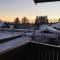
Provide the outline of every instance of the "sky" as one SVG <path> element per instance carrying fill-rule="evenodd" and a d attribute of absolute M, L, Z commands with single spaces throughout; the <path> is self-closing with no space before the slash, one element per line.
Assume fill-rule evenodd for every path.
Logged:
<path fill-rule="evenodd" d="M 40 3 L 39 2 L 36 6 L 35 3 L 34 4 L 33 0 L 0 0 L 0 19 L 7 21 L 11 21 L 10 22 L 14 20 L 14 18 L 19 17 L 20 19 L 25 16 L 29 18 L 30 20 L 30 22 L 34 22 L 35 17 L 38 16 L 42 16 L 40 15 L 44 16 L 47 15 L 49 19 L 50 18 L 59 18 L 60 16 L 60 1 L 56 2 Z"/>

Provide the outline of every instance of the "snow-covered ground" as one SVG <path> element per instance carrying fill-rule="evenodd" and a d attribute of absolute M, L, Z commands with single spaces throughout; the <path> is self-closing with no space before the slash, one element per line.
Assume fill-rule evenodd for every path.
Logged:
<path fill-rule="evenodd" d="M 36 40 L 40 40 L 38 39 L 42 40 L 50 38 L 54 38 L 57 39 L 60 35 L 60 31 L 53 28 L 53 27 L 46 25 L 40 25 L 39 29 L 37 30 L 34 31 L 36 32 L 30 32 L 24 33 L 24 35 L 29 36 L 34 36 L 35 41 Z M 49 32 L 43 33 L 45 32 L 42 32 L 47 30 Z"/>
<path fill-rule="evenodd" d="M 60 37 L 59 39 L 60 35 L 60 31 L 53 28 L 53 27 L 46 25 L 40 25 L 39 29 L 37 30 L 35 30 L 34 35 L 32 38 L 33 41 L 41 43 L 48 43 L 50 41 L 54 41 L 54 43 L 57 43 L 57 41 L 60 46 Z M 44 34 L 44 31 L 48 31 L 46 32 Z"/>
<path fill-rule="evenodd" d="M 31 32 L 31 28 L 30 30 L 25 29 L 27 30 L 23 29 L 24 30 L 20 29 L 20 32 L 12 32 L 4 31 L 0 31 L 0 40 L 3 39 L 10 37 L 20 35 L 24 35 L 22 37 L 18 38 L 15 39 L 7 42 L 5 42 L 1 44 L 0 45 L 0 53 L 2 53 L 9 50 L 17 47 L 29 42 L 29 40 L 30 42 L 32 38 L 32 42 L 33 41 L 41 43 L 46 43 L 51 40 L 48 39 L 52 39 L 52 41 L 56 40 L 55 41 L 57 40 L 59 42 L 58 38 L 60 35 L 60 31 L 55 29 L 51 26 L 45 25 L 41 25 L 37 31 L 36 29 L 34 33 L 34 28 Z M 53 33 L 45 33 L 41 31 L 44 31 L 47 30 L 51 32 Z"/>
<path fill-rule="evenodd" d="M 11 41 L 10 41 L 0 44 L 0 54 L 12 49 L 13 49 L 20 46 L 25 44 L 29 42 L 30 42 L 31 38 L 26 36 L 22 36 L 24 37 L 17 38 Z"/>

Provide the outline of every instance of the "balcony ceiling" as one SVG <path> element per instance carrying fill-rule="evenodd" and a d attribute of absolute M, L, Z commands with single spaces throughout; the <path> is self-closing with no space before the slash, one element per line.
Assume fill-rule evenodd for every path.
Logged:
<path fill-rule="evenodd" d="M 36 3 L 37 5 L 37 3 L 48 2 L 59 1 L 60 1 L 60 0 L 33 0 L 35 4 Z"/>

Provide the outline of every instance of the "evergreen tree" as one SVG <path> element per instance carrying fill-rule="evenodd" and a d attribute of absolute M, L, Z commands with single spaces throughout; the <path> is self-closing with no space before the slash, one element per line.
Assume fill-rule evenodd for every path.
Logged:
<path fill-rule="evenodd" d="M 39 17 L 37 15 L 35 21 L 35 26 L 38 26 L 40 22 L 39 21 Z"/>

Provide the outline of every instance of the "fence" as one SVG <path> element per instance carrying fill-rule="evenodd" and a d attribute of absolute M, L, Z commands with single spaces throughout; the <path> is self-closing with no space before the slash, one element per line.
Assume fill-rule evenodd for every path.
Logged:
<path fill-rule="evenodd" d="M 31 42 L 32 50 L 32 59 L 35 60 L 60 60 L 60 46 L 50 45 L 51 44 L 38 43 L 33 42 L 32 44 Z"/>
<path fill-rule="evenodd" d="M 6 60 L 4 59 L 8 60 L 10 59 L 11 60 L 60 60 L 60 46 L 53 45 L 40 43 L 32 42 L 32 41 L 28 43 L 13 50 L 12 50 L 0 55 L 0 59 L 3 60 L 1 59 Z"/>

